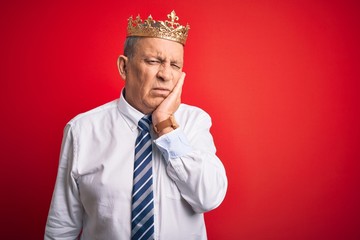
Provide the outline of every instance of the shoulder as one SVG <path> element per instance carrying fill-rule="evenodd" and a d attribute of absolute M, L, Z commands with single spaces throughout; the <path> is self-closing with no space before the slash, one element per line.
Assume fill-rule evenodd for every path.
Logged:
<path fill-rule="evenodd" d="M 189 122 L 190 121 L 200 121 L 202 120 L 211 121 L 211 117 L 210 116 L 207 112 L 200 108 L 199 107 L 186 104 L 184 104 L 182 103 L 179 107 L 179 108 L 175 113 L 175 118 L 180 120 L 181 121 Z"/>
<path fill-rule="evenodd" d="M 69 121 L 67 125 L 75 125 L 92 124 L 103 121 L 105 119 L 111 118 L 115 113 L 115 116 L 118 112 L 118 100 L 120 99 L 115 99 L 115 100 L 99 106 L 88 111 L 79 114 Z"/>
<path fill-rule="evenodd" d="M 178 112 L 185 112 L 198 113 L 202 113 L 207 114 L 206 111 L 205 111 L 199 107 L 183 103 L 181 103 L 177 111 Z"/>

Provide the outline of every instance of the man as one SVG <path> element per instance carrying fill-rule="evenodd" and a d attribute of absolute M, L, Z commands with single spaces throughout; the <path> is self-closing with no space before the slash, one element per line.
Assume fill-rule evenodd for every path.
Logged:
<path fill-rule="evenodd" d="M 210 132 L 211 120 L 208 114 L 198 108 L 181 103 L 181 93 L 185 75 L 182 71 L 183 65 L 184 46 L 189 28 L 175 22 L 178 18 L 173 10 L 166 21 L 154 21 L 151 16 L 143 22 L 139 17 L 134 21 L 130 17 L 124 51 L 118 60 L 118 66 L 121 77 L 125 80 L 125 86 L 119 99 L 77 116 L 68 123 L 65 129 L 60 158 L 58 174 L 45 232 L 45 239 L 90 239 L 102 239 L 106 240 L 119 239 L 183 239 L 207 239 L 203 213 L 217 207 L 223 200 L 227 187 L 227 179 L 223 165 L 215 154 L 215 147 Z"/>

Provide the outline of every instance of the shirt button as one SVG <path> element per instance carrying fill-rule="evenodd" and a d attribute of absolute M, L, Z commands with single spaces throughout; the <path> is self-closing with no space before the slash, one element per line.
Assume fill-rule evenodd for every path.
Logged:
<path fill-rule="evenodd" d="M 170 151 L 170 156 L 175 157 L 176 157 L 176 153 L 174 151 Z"/>

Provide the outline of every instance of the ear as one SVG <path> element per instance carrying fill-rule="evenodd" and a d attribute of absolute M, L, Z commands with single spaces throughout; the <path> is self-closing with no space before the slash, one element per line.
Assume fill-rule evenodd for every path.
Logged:
<path fill-rule="evenodd" d="M 127 69 L 128 58 L 126 56 L 122 55 L 121 55 L 118 57 L 117 64 L 120 75 L 124 81 L 125 80 L 126 80 L 127 71 L 126 67 Z"/>

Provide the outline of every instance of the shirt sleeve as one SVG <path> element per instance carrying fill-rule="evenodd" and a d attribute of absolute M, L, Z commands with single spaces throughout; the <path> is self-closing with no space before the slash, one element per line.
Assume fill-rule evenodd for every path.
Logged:
<path fill-rule="evenodd" d="M 211 119 L 209 115 L 202 111 L 201 114 L 191 121 L 188 121 L 177 129 L 156 139 L 155 143 L 161 152 L 167 164 L 167 172 L 169 176 L 176 184 L 182 196 L 192 207 L 194 211 L 200 213 L 212 210 L 218 206 L 223 200 L 225 196 L 227 188 L 227 179 L 224 167 L 220 160 L 216 155 L 216 150 L 210 130 L 211 124 Z"/>
<path fill-rule="evenodd" d="M 155 141 L 159 149 L 162 153 L 164 157 L 166 162 L 168 163 L 170 159 L 172 159 L 183 156 L 191 152 L 192 150 L 191 146 L 183 132 L 180 128 L 179 128 L 169 133 L 164 135 L 156 140 Z"/>
<path fill-rule="evenodd" d="M 44 239 L 47 240 L 60 239 L 65 240 L 76 239 L 80 234 L 82 226 L 82 219 L 83 209 L 79 197 L 79 193 L 77 185 L 76 178 L 73 173 L 75 152 L 74 143 L 75 141 L 71 126 L 67 125 L 64 131 L 64 135 L 62 143 L 58 172 L 54 191 L 47 220 Z"/>

